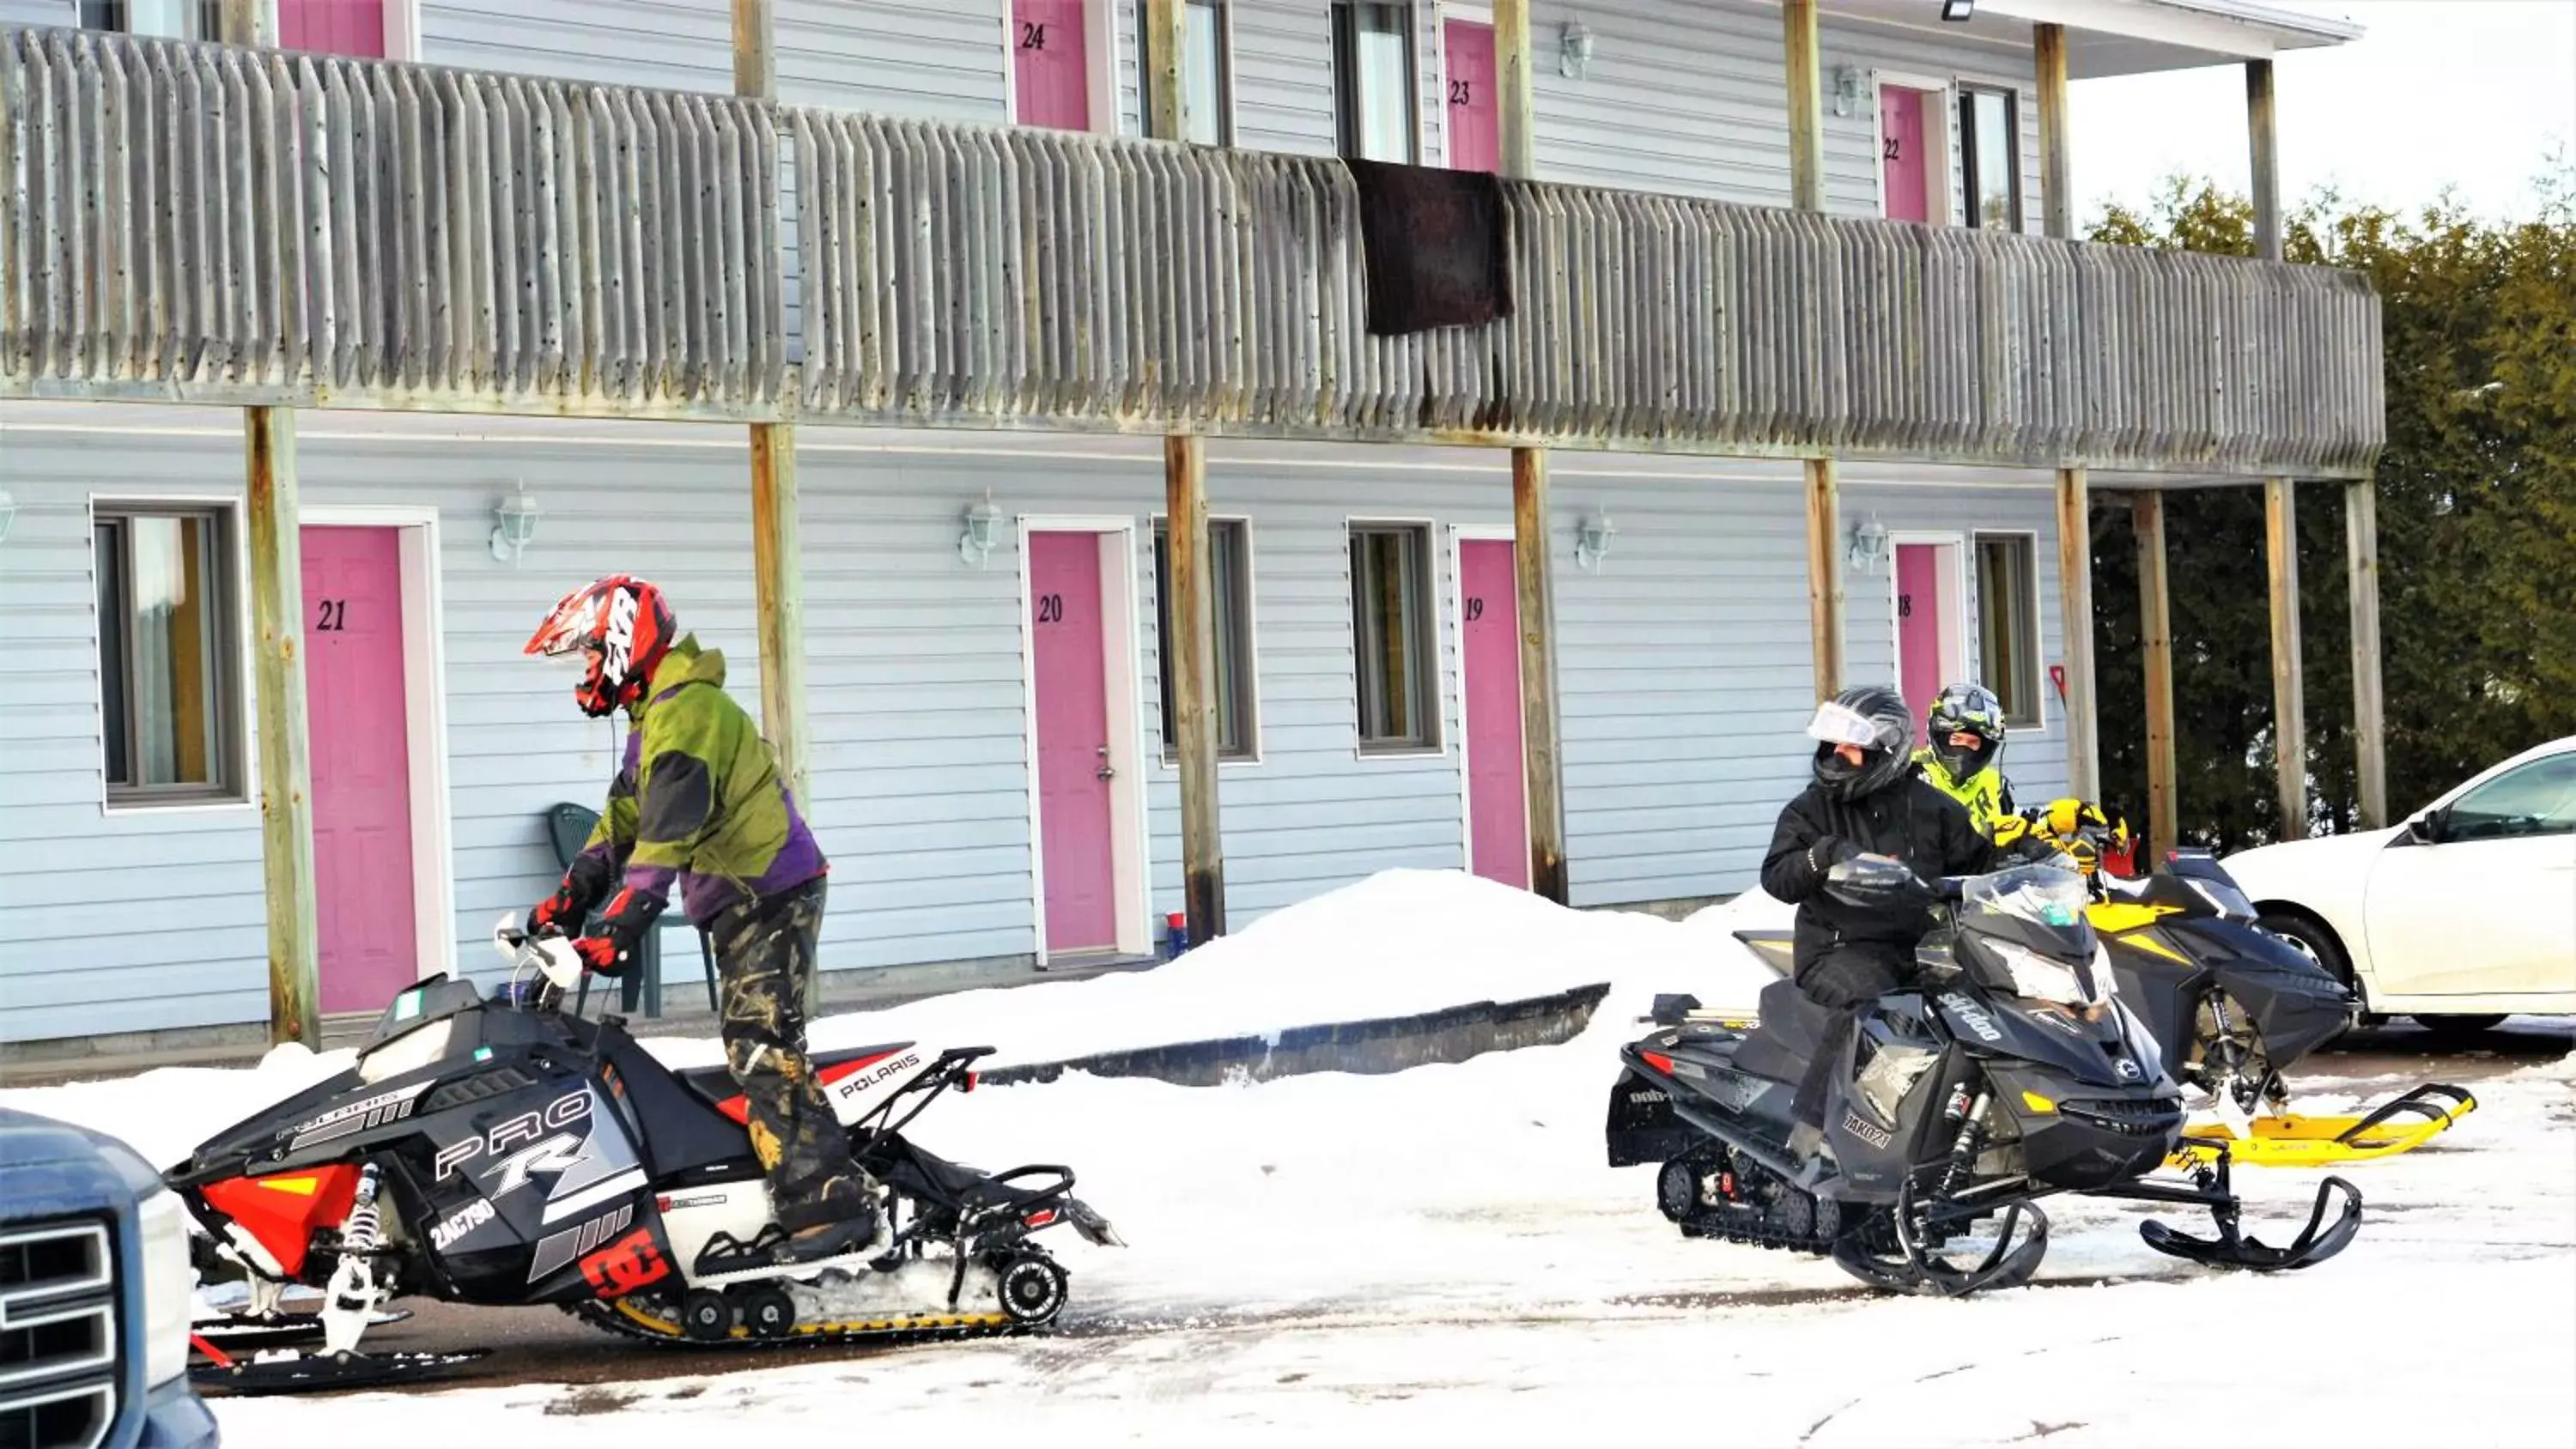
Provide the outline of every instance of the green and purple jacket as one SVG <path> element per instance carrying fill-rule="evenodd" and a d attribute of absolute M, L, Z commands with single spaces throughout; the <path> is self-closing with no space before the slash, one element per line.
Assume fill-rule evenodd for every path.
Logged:
<path fill-rule="evenodd" d="M 645 921 L 665 907 L 676 884 L 692 921 L 704 928 L 725 908 L 742 901 L 755 905 L 826 874 L 829 866 L 778 773 L 775 755 L 745 710 L 724 691 L 725 665 L 721 651 L 703 650 L 690 634 L 680 639 L 654 670 L 644 699 L 632 707 L 623 763 L 603 813 L 583 851 L 622 876 L 623 889 L 607 912 L 614 921 L 641 906 Z"/>

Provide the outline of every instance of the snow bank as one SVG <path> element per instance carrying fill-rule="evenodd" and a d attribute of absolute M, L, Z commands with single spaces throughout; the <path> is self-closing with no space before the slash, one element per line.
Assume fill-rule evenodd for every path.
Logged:
<path fill-rule="evenodd" d="M 1748 1008 L 1770 974 L 1724 931 L 1630 912 L 1572 910 L 1462 872 L 1404 870 L 1385 873 L 1270 914 L 1240 933 L 1216 940 L 1152 971 L 952 994 L 884 1011 L 833 1016 L 815 1024 L 810 1035 L 818 1050 L 906 1038 L 934 1045 L 994 1045 L 996 1066 L 1190 1041 L 1277 1034 L 1300 1026 L 1411 1015 L 1468 1003 L 1539 998 L 1600 982 L 1614 988 L 1601 1016 L 1633 1018 L 1656 991 L 1689 991 L 1711 1006 Z M 718 1060 L 718 1046 L 707 1040 L 655 1039 L 647 1044 L 665 1060 L 694 1065 Z"/>
<path fill-rule="evenodd" d="M 1613 987 L 1595 1022 L 1624 1041 L 1656 991 L 1691 991 L 1709 1006 L 1748 1009 L 1770 974 L 1722 929 L 1714 909 L 1679 924 L 1638 913 L 1569 910 L 1513 889 L 1455 871 L 1391 871 L 1288 908 L 1150 971 L 959 993 L 888 1010 L 826 1016 L 809 1031 L 817 1050 L 907 1038 L 933 1046 L 990 1045 L 999 1049 L 993 1065 L 1061 1060 L 1118 1050 L 1229 1037 L 1270 1036 L 1308 1025 L 1409 1015 L 1480 1001 L 1520 1001 L 1605 982 Z M 352 1052 L 281 1047 L 254 1069 L 168 1068 L 120 1079 L 0 1092 L 0 1103 L 117 1133 L 158 1164 L 172 1164 L 217 1131 L 348 1066 Z M 660 1037 L 644 1044 L 674 1066 L 712 1064 L 722 1058 L 715 1039 Z"/>

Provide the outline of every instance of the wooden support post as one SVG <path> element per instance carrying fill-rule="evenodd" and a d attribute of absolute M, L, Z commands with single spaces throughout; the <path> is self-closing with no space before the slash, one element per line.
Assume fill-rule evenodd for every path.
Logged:
<path fill-rule="evenodd" d="M 1548 454 L 1541 448 L 1515 448 L 1512 453 L 1516 586 L 1521 631 L 1520 674 L 1523 713 L 1525 776 L 1533 893 L 1559 904 L 1570 904 L 1570 889 L 1564 842 L 1553 602 Z"/>
<path fill-rule="evenodd" d="M 1838 484 L 1834 462 L 1829 458 L 1805 459 L 1806 511 L 1812 654 L 1815 692 L 1819 700 L 1831 698 L 1843 688 L 1844 595 L 1842 582 Z"/>
<path fill-rule="evenodd" d="M 1784 0 L 1783 12 L 1793 206 L 1802 211 L 1821 212 L 1824 208 L 1824 180 L 1820 65 L 1816 0 Z"/>
<path fill-rule="evenodd" d="M 2148 842 L 2157 850 L 2171 849 L 2178 841 L 2178 813 L 2170 619 L 2163 498 L 2159 491 L 2140 490 L 2131 497 L 2141 607 L 2140 640 L 2144 669 L 2148 795 Z"/>
<path fill-rule="evenodd" d="M 777 100 L 773 0 L 732 0 L 732 37 L 735 91 L 738 96 L 773 102 Z"/>
<path fill-rule="evenodd" d="M 247 46 L 274 47 L 279 43 L 277 0 L 221 0 L 219 18 L 221 40 L 227 44 Z"/>
<path fill-rule="evenodd" d="M 2252 192 L 2257 256 L 2275 262 L 2283 260 L 2283 230 L 2276 145 L 2273 64 L 2267 59 L 2245 61 Z"/>
<path fill-rule="evenodd" d="M 2100 788 L 2094 656 L 2088 474 L 2083 468 L 2058 469 L 2056 492 L 2061 614 L 2061 643 L 2070 791 L 2079 798 L 2098 801 Z"/>
<path fill-rule="evenodd" d="M 2034 26 L 2045 235 L 2052 238 L 2072 239 L 2073 226 L 2066 39 L 2062 24 L 2040 23 Z"/>
<path fill-rule="evenodd" d="M 2385 730 L 2383 706 L 2375 510 L 2375 480 L 2366 477 L 2346 484 L 2347 569 L 2350 592 L 2351 639 L 2360 827 L 2366 830 L 2387 826 Z"/>
<path fill-rule="evenodd" d="M 1185 89 L 1187 0 L 1140 0 L 1143 38 L 1140 79 L 1143 90 L 1145 135 L 1150 138 L 1176 141 L 1188 139 Z"/>
<path fill-rule="evenodd" d="M 1494 0 L 1493 13 L 1501 175 L 1529 180 L 1535 176 L 1534 135 L 1534 65 L 1528 0 Z"/>
<path fill-rule="evenodd" d="M 750 424 L 751 495 L 763 732 L 777 754 L 780 777 L 805 809 L 810 809 L 804 675 L 799 504 L 794 425 L 781 423 Z"/>
<path fill-rule="evenodd" d="M 270 989 L 270 1041 L 319 1045 L 318 939 L 306 682 L 301 650 L 304 617 L 294 415 L 288 408 L 252 407 L 244 409 L 252 614 L 255 634 L 254 675 Z"/>
<path fill-rule="evenodd" d="M 2304 737 L 2303 673 L 2299 611 L 2299 578 L 2294 482 L 2287 477 L 2265 479 L 2266 524 L 2272 675 L 2274 690 L 2276 767 L 2283 840 L 2302 839 L 2309 834 Z"/>
<path fill-rule="evenodd" d="M 1220 825 L 1213 579 L 1206 511 L 1204 439 L 1195 434 L 1166 437 L 1166 564 L 1171 652 L 1164 665 L 1172 672 L 1174 715 L 1170 728 L 1176 749 L 1181 802 L 1184 900 L 1190 942 L 1193 946 L 1225 933 L 1224 863 Z"/>

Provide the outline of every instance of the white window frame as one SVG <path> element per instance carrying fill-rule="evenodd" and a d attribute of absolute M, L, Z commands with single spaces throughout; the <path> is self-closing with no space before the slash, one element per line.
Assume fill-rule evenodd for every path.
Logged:
<path fill-rule="evenodd" d="M 436 505 L 324 505 L 299 509 L 299 529 L 304 526 L 389 527 L 398 531 L 405 659 L 406 723 L 418 968 L 423 978 L 447 971 L 455 958 L 453 827 L 448 783 L 449 741 L 446 713 L 440 515 Z"/>
<path fill-rule="evenodd" d="M 1896 568 L 1896 548 L 1909 545 L 1951 548 L 1950 583 L 1957 606 L 1954 629 L 1940 661 L 1944 686 L 1965 679 L 1976 651 L 1970 638 L 1981 616 L 1971 607 L 1972 540 L 1966 533 L 1954 530 L 1893 530 L 1889 532 L 1888 577 L 1888 602 L 1892 671 L 1901 693 L 1903 684 L 1903 620 L 1899 611 L 1901 594 Z"/>
<path fill-rule="evenodd" d="M 1105 669 L 1125 675 L 1104 681 L 1110 766 L 1126 787 L 1111 789 L 1113 876 L 1117 905 L 1114 952 L 1125 958 L 1151 954 L 1151 847 L 1144 763 L 1153 756 L 1143 728 L 1148 709 L 1138 648 L 1138 607 L 1142 592 L 1134 516 L 1023 514 L 1015 519 L 1023 697 L 1024 747 L 1034 963 L 1042 969 L 1049 963 L 1035 658 L 1034 605 L 1030 564 L 1030 535 L 1043 531 L 1100 535 L 1105 549 L 1101 571 Z"/>
<path fill-rule="evenodd" d="M 2050 699 L 2054 689 L 2048 674 L 2047 629 L 2041 574 L 2040 534 L 2036 529 L 1978 528 L 1969 532 L 1970 550 L 1988 539 L 2020 539 L 2028 542 L 2031 561 L 2029 591 L 2032 623 L 2035 679 L 2034 695 L 2038 706 L 2035 724 L 2007 723 L 2007 737 L 2045 735 L 2051 728 Z M 1974 621 L 1976 647 L 1971 656 L 1971 666 L 1981 682 L 1985 679 L 1982 624 L 1987 603 L 1980 570 L 1973 559 L 1968 563 L 1968 576 L 1976 591 Z"/>
<path fill-rule="evenodd" d="M 1890 86 L 1927 93 L 1937 99 L 1936 115 L 1926 116 L 1926 146 L 1939 160 L 1939 165 L 1927 171 L 1931 194 L 1927 197 L 1928 225 L 1949 226 L 1961 215 L 1954 198 L 1959 186 L 1954 121 L 1958 99 L 1956 78 L 1876 68 L 1871 73 L 1870 127 L 1876 215 L 1884 220 L 1887 213 L 1884 160 L 1883 89 Z"/>
<path fill-rule="evenodd" d="M 1499 541 L 1518 545 L 1516 528 L 1508 524 L 1457 524 L 1449 527 L 1448 556 L 1450 576 L 1446 647 L 1459 672 L 1458 709 L 1458 791 L 1461 838 L 1461 870 L 1474 873 L 1474 813 L 1470 759 L 1472 727 L 1465 714 L 1469 694 L 1465 686 L 1463 543 L 1471 541 Z M 1528 785 L 1524 774 L 1521 798 L 1524 814 L 1524 841 L 1530 838 Z M 1519 604 L 1517 591 L 1519 580 L 1516 564 L 1513 584 L 1516 610 Z"/>
<path fill-rule="evenodd" d="M 1971 93 L 1992 93 L 2006 97 L 2012 160 L 2010 192 L 2012 211 L 2005 233 L 2016 234 L 2026 232 L 2029 207 L 2025 184 L 2030 158 L 2025 155 L 2023 141 L 2024 109 L 2030 102 L 2018 85 L 1963 76 L 1954 81 L 1951 113 L 1953 126 L 1964 101 Z M 1958 167 L 1959 225 L 1983 230 L 1978 200 L 1967 180 L 1974 167 L 1971 136 L 1962 131 L 1956 133 L 1956 159 Z"/>
<path fill-rule="evenodd" d="M 1449 752 L 1448 675 L 1451 666 L 1443 604 L 1446 591 L 1441 574 L 1440 528 L 1436 518 L 1372 514 L 1352 514 L 1344 517 L 1341 542 L 1346 586 L 1345 605 L 1353 613 L 1351 634 L 1353 755 L 1365 762 L 1412 761 L 1445 757 Z M 1355 613 L 1360 580 L 1353 556 L 1353 530 L 1363 528 L 1408 528 L 1420 530 L 1426 586 L 1421 592 L 1424 607 L 1433 612 L 1419 632 L 1432 651 L 1427 678 L 1427 717 L 1436 733 L 1424 743 L 1372 745 L 1361 734 L 1359 673 L 1364 646 L 1358 635 Z"/>
<path fill-rule="evenodd" d="M 254 658 L 247 506 L 240 494 L 159 491 L 147 493 L 95 490 L 87 496 L 82 544 L 88 561 L 85 570 L 93 617 L 89 656 L 99 658 L 105 621 L 95 615 L 98 586 L 95 538 L 102 508 L 112 517 L 157 510 L 216 511 L 225 514 L 234 574 L 232 660 L 235 697 L 225 702 L 230 742 L 241 778 L 230 782 L 223 792 L 159 801 L 143 798 L 118 799 L 108 778 L 105 731 L 109 727 L 103 667 L 93 674 L 93 704 L 101 732 L 95 764 L 101 816 L 122 819 L 153 815 L 258 810 L 258 740 L 252 706 Z"/>
<path fill-rule="evenodd" d="M 1421 0 L 1378 0 L 1400 6 L 1406 12 L 1406 89 L 1404 109 L 1409 129 L 1407 164 L 1422 164 L 1426 149 L 1421 62 L 1423 15 L 1437 14 L 1436 7 L 1427 11 Z M 1341 34 L 1346 21 L 1341 17 L 1356 0 L 1330 0 L 1326 16 L 1331 63 L 1334 155 L 1350 156 L 1351 117 L 1344 115 L 1344 102 L 1351 98 L 1358 77 L 1346 73 Z M 1445 40 L 1435 35 L 1434 44 L 1441 51 L 1445 75 Z M 1446 147 L 1443 127 L 1443 153 Z"/>
<path fill-rule="evenodd" d="M 1243 529 L 1243 607 L 1245 659 L 1245 677 L 1251 681 L 1251 700 L 1245 725 L 1249 732 L 1248 753 L 1233 757 L 1219 756 L 1220 771 L 1257 767 L 1263 763 L 1262 694 L 1259 679 L 1259 642 L 1255 529 L 1251 517 L 1243 514 L 1210 514 L 1209 523 L 1239 523 Z M 1157 707 L 1159 711 L 1159 683 L 1170 667 L 1162 646 L 1160 622 L 1162 603 L 1158 585 L 1155 598 Z M 1154 757 L 1165 772 L 1177 772 L 1177 752 L 1165 747 L 1169 722 L 1160 720 Z M 1147 535 L 1148 547 L 1167 530 L 1168 516 L 1160 512 L 1149 515 Z M 1154 558 L 1149 550 L 1142 560 L 1145 571 L 1140 577 L 1154 578 Z"/>

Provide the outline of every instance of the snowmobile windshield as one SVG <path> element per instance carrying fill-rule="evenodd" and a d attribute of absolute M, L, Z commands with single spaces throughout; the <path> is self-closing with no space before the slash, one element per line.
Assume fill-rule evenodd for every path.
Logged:
<path fill-rule="evenodd" d="M 2071 1006 L 2100 1005 L 2113 989 L 2100 944 L 2087 917 L 2088 893 L 2081 875 L 2058 866 L 2033 864 L 1970 879 L 1963 884 L 1957 922 L 1975 940 L 1977 961 L 2001 969 L 1979 972 L 1988 986 L 2030 999 Z"/>
<path fill-rule="evenodd" d="M 2073 928 L 2084 924 L 2088 895 L 2084 880 L 2078 873 L 2054 866 L 2034 864 L 1967 879 L 1962 885 L 1961 906 L 1963 913 L 1980 918 L 1995 917 L 2051 928 Z"/>
<path fill-rule="evenodd" d="M 356 1064 L 361 1081 L 373 1083 L 470 1050 L 481 1044 L 480 1024 L 482 1001 L 472 983 L 441 976 L 404 990 L 387 1006 L 368 1045 L 360 1050 Z"/>

